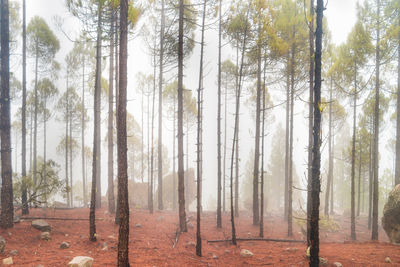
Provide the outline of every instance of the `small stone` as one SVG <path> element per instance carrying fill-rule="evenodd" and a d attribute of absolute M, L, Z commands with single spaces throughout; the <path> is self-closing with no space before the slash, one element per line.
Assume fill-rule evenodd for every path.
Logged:
<path fill-rule="evenodd" d="M 286 248 L 285 250 L 289 252 L 297 252 L 298 249 L 296 248 Z"/>
<path fill-rule="evenodd" d="M 163 221 L 164 219 L 164 217 L 163 216 L 159 216 L 156 221 L 159 222 Z"/>
<path fill-rule="evenodd" d="M 218 259 L 218 256 L 215 254 L 213 254 L 212 258 L 214 259 Z"/>
<path fill-rule="evenodd" d="M 14 215 L 13 220 L 14 223 L 19 223 L 20 221 L 20 216 L 16 215 Z"/>
<path fill-rule="evenodd" d="M 190 241 L 186 243 L 186 247 L 196 247 L 196 244 L 192 241 Z"/>
<path fill-rule="evenodd" d="M 225 250 L 225 254 L 230 254 L 230 250 Z"/>
<path fill-rule="evenodd" d="M 392 263 L 391 259 L 389 258 L 391 257 L 386 257 L 385 260 L 386 263 Z"/>
<path fill-rule="evenodd" d="M 194 227 L 193 223 L 189 221 L 187 224 L 187 226 L 189 229 L 193 229 Z"/>
<path fill-rule="evenodd" d="M 44 266 L 40 264 L 35 267 L 44 267 Z"/>
<path fill-rule="evenodd" d="M 243 248 L 240 252 L 240 255 L 243 257 L 252 257 L 254 255 L 251 251 L 244 249 Z"/>
<path fill-rule="evenodd" d="M 108 246 L 107 242 L 104 242 L 102 245 L 102 251 L 104 251 L 108 250 Z"/>
<path fill-rule="evenodd" d="M 65 237 L 68 237 L 69 235 L 70 234 L 65 234 Z"/>
<path fill-rule="evenodd" d="M 42 220 L 35 220 L 33 221 L 32 222 L 32 227 L 34 227 L 34 228 L 39 230 L 43 232 L 49 232 L 51 231 L 51 227 L 50 226 L 46 221 Z"/>
<path fill-rule="evenodd" d="M 0 237 L 0 253 L 3 253 L 5 248 L 6 243 L 5 239 L 1 236 Z"/>
<path fill-rule="evenodd" d="M 328 260 L 324 258 L 320 257 L 319 258 L 320 266 L 328 266 Z"/>
<path fill-rule="evenodd" d="M 93 263 L 93 258 L 84 256 L 76 256 L 68 263 L 68 267 L 91 267 Z"/>
<path fill-rule="evenodd" d="M 65 249 L 70 247 L 70 244 L 66 242 L 62 242 L 60 245 L 61 250 L 62 249 Z"/>
<path fill-rule="evenodd" d="M 16 250 L 11 250 L 10 253 L 11 256 L 15 256 L 18 255 L 18 251 Z"/>
<path fill-rule="evenodd" d="M 51 236 L 49 232 L 42 232 L 40 236 L 40 237 L 42 240 L 46 240 L 47 241 L 51 239 Z"/>
<path fill-rule="evenodd" d="M 143 226 L 139 223 L 137 224 L 136 225 L 137 228 L 141 228 Z"/>
<path fill-rule="evenodd" d="M 334 262 L 333 265 L 335 267 L 343 267 L 343 265 L 339 262 Z"/>
<path fill-rule="evenodd" d="M 306 253 L 306 257 L 309 258 L 310 258 L 310 247 L 311 246 L 307 247 Z"/>
<path fill-rule="evenodd" d="M 10 257 L 3 259 L 2 262 L 3 265 L 12 265 L 13 264 L 13 260 L 12 257 Z"/>

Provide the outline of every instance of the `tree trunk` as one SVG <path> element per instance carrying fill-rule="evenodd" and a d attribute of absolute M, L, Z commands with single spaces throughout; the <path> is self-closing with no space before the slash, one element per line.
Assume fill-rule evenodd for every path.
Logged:
<path fill-rule="evenodd" d="M 374 172 L 373 195 L 372 223 L 372 234 L 371 236 L 372 240 L 378 240 L 378 219 L 379 185 L 379 123 L 379 109 L 380 105 L 379 101 L 380 89 L 380 18 L 380 0 L 377 0 L 377 27 L 376 34 L 377 38 L 376 43 L 376 63 L 375 68 L 376 72 L 375 76 L 376 84 L 375 92 L 374 125 L 374 151 L 373 164 Z"/>
<path fill-rule="evenodd" d="M 240 126 L 240 114 L 238 114 L 238 119 L 237 117 L 238 122 L 237 127 L 236 150 L 235 155 L 235 210 L 235 217 L 239 217 L 239 146 Z M 239 84 L 239 74 L 237 70 L 236 69 L 235 89 L 236 97 L 237 99 Z M 239 41 L 237 41 L 236 56 L 236 66 L 238 69 L 239 65 Z"/>
<path fill-rule="evenodd" d="M 69 113 L 70 115 L 69 106 L 69 87 L 68 89 L 69 83 L 69 72 L 67 68 L 66 91 L 66 100 L 67 102 L 66 109 L 65 124 L 66 122 L 65 137 L 65 167 L 66 179 L 65 177 L 66 182 L 66 186 L 69 190 L 66 193 L 67 199 L 67 203 L 68 207 L 71 207 L 70 194 L 69 189 L 70 191 L 69 174 L 68 152 L 69 148 L 68 146 L 69 126 Z"/>
<path fill-rule="evenodd" d="M 290 89 L 289 62 L 289 53 L 287 57 L 286 76 L 286 112 L 285 145 L 285 181 L 284 202 L 284 217 L 286 221 L 288 217 L 288 193 L 289 173 L 289 155 L 290 147 L 289 149 L 290 143 L 289 138 L 290 116 Z"/>
<path fill-rule="evenodd" d="M 26 170 L 26 0 L 23 0 L 23 23 L 22 27 L 23 33 L 22 32 L 23 43 L 23 47 L 22 52 L 23 56 L 22 61 L 23 72 L 22 85 L 22 107 L 21 111 L 22 115 L 22 162 L 21 160 L 22 168 L 22 179 L 26 178 L 27 175 Z M 29 214 L 27 199 L 27 188 L 24 179 L 21 185 L 22 198 L 21 196 L 22 204 L 22 215 Z"/>
<path fill-rule="evenodd" d="M 72 144 L 73 140 L 72 135 L 72 106 L 71 108 L 69 118 L 70 121 L 69 126 L 69 143 L 68 141 L 69 147 L 69 155 L 70 165 L 69 163 L 70 171 L 70 193 L 71 207 L 75 206 L 74 205 L 73 200 L 73 161 L 73 149 Z"/>
<path fill-rule="evenodd" d="M 329 156 L 328 163 L 329 161 L 328 172 L 328 176 L 326 190 L 325 196 L 325 200 L 324 215 L 328 217 L 329 215 L 329 198 L 331 189 L 331 185 L 333 176 L 333 157 L 332 153 L 333 149 L 332 142 L 332 102 L 333 101 L 332 94 L 333 89 L 332 86 L 332 76 L 330 79 L 329 100 L 329 123 L 328 144 L 328 152 Z"/>
<path fill-rule="evenodd" d="M 159 65 L 160 63 L 159 84 L 159 103 L 158 110 L 159 108 L 158 121 L 158 210 L 164 210 L 163 203 L 163 182 L 162 180 L 163 176 L 163 172 L 162 167 L 163 169 L 162 158 L 162 101 L 163 79 L 163 73 L 164 39 L 165 22 L 164 5 L 164 0 L 161 1 L 162 6 L 161 13 L 161 20 L 160 43 L 160 60 Z"/>
<path fill-rule="evenodd" d="M 100 195 L 101 198 L 101 192 L 96 192 L 98 189 L 97 183 L 98 171 L 97 167 L 99 159 L 99 149 L 97 140 L 99 139 L 100 131 L 99 132 L 100 124 L 100 107 L 101 73 L 101 33 L 102 35 L 101 26 L 101 13 L 102 7 L 100 3 L 98 6 L 98 23 L 97 27 L 96 62 L 96 74 L 95 78 L 94 99 L 94 127 L 93 148 L 92 171 L 92 179 L 91 198 L 89 219 L 90 221 L 90 232 L 89 239 L 92 241 L 96 241 L 95 211 L 95 209 L 100 207 L 100 203 L 96 203 L 98 200 L 96 196 Z"/>
<path fill-rule="evenodd" d="M 33 183 L 35 187 L 37 184 L 37 128 L 38 98 L 38 91 L 37 87 L 38 79 L 38 57 L 39 59 L 38 50 L 38 43 L 36 43 L 36 47 L 35 66 L 35 72 L 34 93 L 34 126 L 33 131 L 34 129 L 33 136 Z"/>
<path fill-rule="evenodd" d="M 351 238 L 352 240 L 356 240 L 355 224 L 355 154 L 356 132 L 356 114 L 357 94 L 357 90 L 356 77 L 354 81 L 355 83 L 354 91 L 353 110 L 353 131 L 352 144 L 351 165 Z"/>
<path fill-rule="evenodd" d="M 312 167 L 312 160 L 313 151 L 312 153 L 313 141 L 313 97 L 314 75 L 314 0 L 310 0 L 310 18 L 311 20 L 309 26 L 309 87 L 309 124 L 308 130 L 309 128 L 308 137 L 308 166 L 307 173 L 308 171 L 307 180 L 307 245 L 310 246 L 310 233 L 311 211 L 311 193 L 312 185 L 311 187 Z"/>
<path fill-rule="evenodd" d="M 263 232 L 264 226 L 264 153 L 265 131 L 265 108 L 266 110 L 265 101 L 265 94 L 266 86 L 265 88 L 266 76 L 266 63 L 264 58 L 264 73 L 262 91 L 262 120 L 261 147 L 261 190 L 260 194 L 261 198 L 260 201 L 261 205 L 260 212 L 260 231 L 259 235 L 262 239 L 264 236 L 264 230 Z"/>
<path fill-rule="evenodd" d="M 334 132 L 333 134 L 334 129 L 332 129 L 332 143 L 331 160 L 331 167 L 332 173 L 331 178 L 331 182 L 330 191 L 331 189 L 330 196 L 330 214 L 333 215 L 334 213 L 334 207 L 333 194 L 334 190 L 333 189 L 333 182 L 334 178 L 333 174 L 334 164 L 333 158 L 334 160 L 334 149 L 335 145 L 334 140 Z"/>
<path fill-rule="evenodd" d="M 185 193 L 184 178 L 184 166 L 183 139 L 183 57 L 184 19 L 184 0 L 179 0 L 179 25 L 178 58 L 178 188 L 179 210 L 179 218 L 180 232 L 186 232 L 187 230 L 186 218 L 185 205 L 185 198 L 184 191 Z"/>
<path fill-rule="evenodd" d="M 198 108 L 197 121 L 198 125 L 197 132 L 197 207 L 196 240 L 196 256 L 202 256 L 201 226 L 201 206 L 202 198 L 201 194 L 202 174 L 201 166 L 202 152 L 202 142 L 201 138 L 202 126 L 202 100 L 203 80 L 203 66 L 204 44 L 205 18 L 206 14 L 206 6 L 207 0 L 204 0 L 203 5 L 202 25 L 201 32 L 201 45 L 200 60 L 199 83 L 197 99 L 197 110 Z M 221 0 L 220 1 L 220 8 L 221 6 Z"/>
<path fill-rule="evenodd" d="M 224 111 L 224 142 L 223 161 L 223 172 L 222 177 L 223 181 L 222 192 L 223 197 L 222 198 L 223 202 L 222 203 L 222 209 L 225 214 L 226 208 L 226 156 L 227 146 L 226 148 L 227 142 L 227 108 L 228 102 L 227 98 L 228 92 L 227 93 L 228 87 L 227 83 L 225 86 Z"/>
<path fill-rule="evenodd" d="M 118 41 L 119 37 L 119 31 L 115 30 L 115 39 L 114 37 L 115 43 L 115 73 L 114 77 L 115 81 L 115 110 L 118 110 L 119 96 L 119 49 L 118 51 L 119 43 Z M 119 224 L 120 216 L 120 207 L 119 196 L 117 192 L 116 208 L 115 217 L 115 224 Z M 118 21 L 119 19 L 118 12 L 116 12 L 115 23 L 115 29 L 118 29 L 119 27 Z"/>
<path fill-rule="evenodd" d="M 324 4 L 324 0 L 317 0 L 317 7 L 316 36 L 315 67 L 314 108 L 313 152 L 312 175 L 311 207 L 310 236 L 310 266 L 319 266 L 319 227 L 320 185 L 320 166 L 321 156 L 320 152 L 321 136 L 321 112 L 319 107 L 321 103 L 321 77 L 322 39 L 323 31 L 322 29 Z"/>
<path fill-rule="evenodd" d="M 44 96 L 43 102 L 44 106 L 43 117 L 43 128 L 44 133 L 43 152 L 43 164 L 44 162 L 43 169 L 43 174 L 44 184 L 47 188 L 47 175 L 46 152 L 46 129 L 46 111 L 47 105 L 46 96 Z M 45 192 L 44 197 L 45 205 L 47 208 L 47 195 Z"/>
<path fill-rule="evenodd" d="M 218 93 L 217 112 L 217 184 L 217 228 L 222 228 L 221 202 L 221 163 L 221 58 L 222 36 L 222 18 L 221 14 L 222 0 L 219 0 L 219 19 L 218 42 L 218 90 L 217 95 Z"/>
<path fill-rule="evenodd" d="M 289 142 L 289 166 L 288 187 L 288 219 L 287 217 L 288 223 L 288 237 L 293 236 L 292 214 L 293 182 L 293 131 L 294 109 L 294 93 L 295 63 L 295 54 L 296 48 L 294 44 L 292 46 L 291 58 L 291 62 L 290 66 L 291 70 L 290 77 L 291 75 L 291 80 L 290 85 L 291 83 L 290 104 L 290 119 Z"/>
<path fill-rule="evenodd" d="M 118 267 L 129 267 L 129 257 L 128 253 L 129 247 L 129 208 L 128 195 L 127 152 L 127 140 L 126 117 L 127 85 L 127 65 L 128 49 L 127 45 L 128 25 L 128 0 L 121 0 L 120 21 L 120 58 L 119 63 L 120 67 L 119 80 L 119 98 L 117 124 L 118 173 L 118 197 L 120 212 L 120 219 L 118 243 Z"/>
<path fill-rule="evenodd" d="M 398 56 L 397 61 L 398 67 L 397 65 L 398 70 L 397 77 L 397 97 L 396 116 L 397 114 L 396 121 L 396 151 L 395 172 L 395 185 L 399 184 L 400 182 L 400 32 L 399 30 L 398 37 Z M 400 19 L 398 16 L 398 22 L 400 28 Z M 398 9 L 398 15 L 400 11 Z"/>
<path fill-rule="evenodd" d="M 155 102 L 156 82 L 156 57 L 154 54 L 154 75 L 153 79 L 154 83 L 153 89 L 152 104 L 151 127 L 151 145 L 150 166 L 150 196 L 149 200 L 150 200 L 149 206 L 149 210 L 151 214 L 153 213 L 154 209 L 154 198 L 153 194 L 154 190 L 154 143 L 154 120 Z"/>
<path fill-rule="evenodd" d="M 357 210 L 357 217 L 361 216 L 360 215 L 360 209 L 361 191 L 361 181 L 362 163 L 362 159 L 361 143 L 360 141 L 359 162 L 358 180 L 358 193 Z M 361 142 L 361 139 L 360 140 Z"/>
<path fill-rule="evenodd" d="M 1 120 L 0 124 L 1 128 L 1 173 L 2 177 L 1 198 L 1 227 L 5 229 L 13 227 L 13 217 L 14 213 L 13 198 L 12 171 L 11 153 L 10 118 L 10 86 L 9 79 L 10 75 L 9 68 L 9 7 L 8 0 L 1 0 L 1 77 Z"/>
<path fill-rule="evenodd" d="M 176 142 L 176 99 L 174 95 L 173 97 L 173 175 L 173 199 L 172 208 L 175 212 L 176 208 L 176 194 L 177 190 L 176 183 Z"/>
<path fill-rule="evenodd" d="M 113 67 L 114 61 L 114 11 L 112 8 L 111 13 L 110 46 L 109 74 L 109 81 L 108 104 L 108 209 L 109 213 L 114 214 L 115 212 L 114 186 L 114 147 L 113 120 L 114 116 L 113 111 L 113 103 L 114 99 L 113 92 L 114 71 Z"/>
<path fill-rule="evenodd" d="M 373 185 L 373 159 L 373 135 L 374 129 L 373 131 L 374 125 L 373 127 L 374 123 L 373 124 L 374 119 L 372 119 L 370 133 L 371 133 L 371 137 L 369 141 L 369 194 L 368 196 L 369 200 L 368 214 L 368 229 L 371 229 L 372 223 L 372 205 Z"/>
<path fill-rule="evenodd" d="M 82 67 L 83 65 L 82 72 L 82 101 L 81 132 L 81 137 L 82 141 L 81 150 L 81 154 L 82 160 L 81 158 L 82 168 L 82 173 L 83 193 L 83 203 L 84 207 L 87 207 L 86 181 L 85 164 L 85 111 L 86 113 L 85 104 L 85 54 L 82 59 L 83 60 Z"/>

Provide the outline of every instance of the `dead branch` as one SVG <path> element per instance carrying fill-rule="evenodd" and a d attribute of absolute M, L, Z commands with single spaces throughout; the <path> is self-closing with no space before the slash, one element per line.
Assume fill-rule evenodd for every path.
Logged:
<path fill-rule="evenodd" d="M 179 226 L 176 231 L 175 241 L 173 245 L 173 247 L 174 249 L 177 244 L 179 240 L 179 235 L 180 237 L 181 232 L 179 228 Z"/>

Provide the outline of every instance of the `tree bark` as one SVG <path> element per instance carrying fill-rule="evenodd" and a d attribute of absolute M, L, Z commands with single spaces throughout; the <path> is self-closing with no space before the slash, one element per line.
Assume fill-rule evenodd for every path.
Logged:
<path fill-rule="evenodd" d="M 313 147 L 312 181 L 311 204 L 310 238 L 310 266 L 319 266 L 319 227 L 320 185 L 320 166 L 321 156 L 320 152 L 321 136 L 321 113 L 320 109 L 321 101 L 321 77 L 322 39 L 323 31 L 322 29 L 324 4 L 324 0 L 317 0 L 317 7 L 316 36 L 315 67 L 314 106 Z"/>
<path fill-rule="evenodd" d="M 11 128 L 10 121 L 10 86 L 9 79 L 10 75 L 9 66 L 9 7 L 8 0 L 1 0 L 1 64 L 1 120 L 0 124 L 1 136 L 1 173 L 2 177 L 1 198 L 1 227 L 5 229 L 13 227 L 13 217 L 14 213 L 13 198 L 12 169 L 11 154 L 11 139 L 10 132 Z"/>
<path fill-rule="evenodd" d="M 328 163 L 328 176 L 326 190 L 325 196 L 325 200 L 324 215 L 328 217 L 329 215 L 329 198 L 331 189 L 331 185 L 333 176 L 333 157 L 332 153 L 333 149 L 332 142 L 332 102 L 333 101 L 332 94 L 333 89 L 332 86 L 332 76 L 330 79 L 329 100 L 329 123 L 328 144 L 328 152 L 329 156 Z"/>
<path fill-rule="evenodd" d="M 23 45 L 22 52 L 23 56 L 22 61 L 23 72 L 22 85 L 22 107 L 21 111 L 22 115 L 22 162 L 21 160 L 22 168 L 22 177 L 23 179 L 27 177 L 26 168 L 26 96 L 27 98 L 26 91 L 26 0 L 23 0 L 23 21 L 22 28 L 23 32 L 22 33 Z M 23 180 L 21 187 L 22 213 L 24 215 L 29 214 L 27 199 L 27 187 L 25 181 Z"/>
<path fill-rule="evenodd" d="M 65 124 L 66 122 L 65 133 L 65 168 L 66 176 L 65 178 L 66 182 L 66 186 L 69 190 L 66 193 L 67 199 L 67 203 L 68 207 L 71 207 L 70 192 L 69 193 L 70 188 L 69 177 L 69 169 L 68 154 L 69 146 L 68 148 L 69 124 L 69 113 L 70 115 L 69 106 L 69 71 L 67 67 L 66 89 L 66 103 L 67 101 L 66 109 Z"/>
<path fill-rule="evenodd" d="M 265 103 L 265 94 L 266 88 L 265 84 L 266 78 L 266 63 L 264 58 L 264 75 L 263 79 L 262 96 L 262 117 L 261 146 L 261 184 L 260 201 L 261 205 L 260 210 L 260 231 L 259 235 L 262 239 L 264 236 L 264 184 L 264 155 L 265 131 L 265 112 L 266 108 Z"/>
<path fill-rule="evenodd" d="M 115 212 L 114 184 L 114 147 L 113 120 L 114 116 L 113 112 L 113 108 L 114 94 L 113 96 L 114 85 L 113 80 L 114 82 L 114 69 L 113 67 L 114 61 L 114 10 L 112 7 L 111 14 L 111 20 L 110 22 L 111 26 L 110 33 L 111 31 L 110 38 L 110 45 L 109 80 L 108 105 L 108 209 L 109 213 L 114 214 Z"/>
<path fill-rule="evenodd" d="M 294 116 L 294 98 L 295 90 L 294 92 L 295 68 L 295 55 L 296 47 L 293 43 L 291 54 L 291 65 L 290 63 L 291 72 L 290 74 L 291 78 L 290 85 L 291 83 L 290 102 L 290 119 L 289 142 L 289 165 L 288 188 L 288 219 L 287 217 L 288 225 L 288 235 L 289 237 L 293 236 L 292 214 L 293 210 L 292 208 L 293 202 L 292 204 L 293 194 L 293 132 L 294 122 L 293 124 Z M 293 33 L 293 38 L 295 37 Z"/>
<path fill-rule="evenodd" d="M 223 1 L 219 0 L 219 20 L 218 43 L 218 90 L 217 95 L 218 93 L 217 112 L 217 184 L 217 228 L 222 228 L 221 201 L 221 171 L 221 58 L 222 36 L 221 5 Z"/>
<path fill-rule="evenodd" d="M 84 207 L 87 207 L 87 197 L 86 188 L 87 190 L 86 182 L 85 161 L 85 114 L 86 110 L 85 105 L 85 54 L 82 59 L 83 63 L 82 64 L 82 104 L 81 125 L 81 140 L 82 138 L 81 153 L 82 173 L 83 193 L 83 203 Z"/>
<path fill-rule="evenodd" d="M 36 41 L 36 45 L 35 66 L 35 72 L 34 93 L 34 114 L 33 143 L 33 182 L 35 187 L 37 184 L 37 128 L 38 98 L 38 91 L 37 87 L 38 81 L 38 57 L 39 59 L 38 50 L 38 44 Z"/>
<path fill-rule="evenodd" d="M 357 90 L 356 77 L 354 81 L 355 83 L 354 90 L 353 111 L 353 130 L 352 145 L 351 166 L 351 238 L 352 240 L 356 240 L 355 224 L 355 153 L 356 131 L 356 116 L 357 94 Z"/>
<path fill-rule="evenodd" d="M 396 118 L 396 147 L 395 178 L 395 185 L 399 184 L 400 182 L 400 31 L 399 31 L 397 39 L 398 43 L 398 51 L 397 66 L 398 70 L 397 77 L 397 104 L 396 109 L 397 107 L 396 113 L 397 117 Z M 400 18 L 398 18 L 398 23 L 400 28 Z M 398 12 L 400 12 L 399 9 Z"/>
<path fill-rule="evenodd" d="M 97 27 L 96 62 L 96 74 L 95 78 L 94 99 L 94 127 L 93 148 L 92 171 L 92 179 L 91 198 L 89 219 L 90 221 L 90 231 L 89 238 L 92 242 L 97 240 L 96 236 L 95 213 L 95 208 L 100 208 L 100 204 L 96 203 L 98 199 L 97 195 L 100 195 L 100 202 L 101 200 L 101 192 L 97 192 L 98 188 L 97 184 L 98 170 L 97 166 L 99 162 L 99 149 L 97 140 L 100 138 L 100 130 L 99 132 L 100 124 L 100 107 L 101 73 L 101 36 L 102 32 L 101 27 L 101 13 L 102 7 L 100 3 L 98 6 L 98 23 Z"/>
<path fill-rule="evenodd" d="M 185 196 L 184 194 L 185 190 L 184 181 L 184 164 L 183 141 L 183 57 L 184 19 L 184 0 L 179 0 L 179 16 L 178 57 L 178 188 L 179 210 L 179 218 L 180 232 L 186 232 L 187 230 L 186 218 L 185 205 Z"/>
<path fill-rule="evenodd" d="M 289 62 L 289 54 L 287 55 L 286 78 L 286 118 L 285 139 L 285 180 L 284 201 L 284 217 L 286 221 L 288 217 L 288 193 L 289 173 L 289 159 L 290 161 L 289 155 L 290 147 L 289 149 L 290 143 L 289 138 L 290 116 L 290 89 Z"/>

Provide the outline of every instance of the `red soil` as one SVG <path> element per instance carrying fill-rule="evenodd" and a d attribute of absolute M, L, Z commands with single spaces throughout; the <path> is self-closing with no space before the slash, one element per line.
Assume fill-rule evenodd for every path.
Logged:
<path fill-rule="evenodd" d="M 223 229 L 216 229 L 215 214 L 205 213 L 202 218 L 203 257 L 196 257 L 195 252 L 195 228 L 190 229 L 179 237 L 179 241 L 176 247 L 172 248 L 178 223 L 177 215 L 171 211 L 156 212 L 152 215 L 143 210 L 134 210 L 131 216 L 130 239 L 130 260 L 131 266 L 259 266 L 263 265 L 278 266 L 307 266 L 308 262 L 305 256 L 306 245 L 302 243 L 287 243 L 254 241 L 238 242 L 238 246 L 234 246 L 228 243 L 207 243 L 206 240 L 230 238 L 230 227 L 229 214 L 223 215 Z M 88 221 L 71 221 L 47 220 L 52 228 L 50 241 L 40 240 L 40 232 L 32 228 L 30 221 L 22 221 L 9 230 L 0 230 L 0 234 L 5 238 L 7 243 L 4 254 L 0 258 L 8 257 L 11 250 L 18 250 L 18 255 L 13 257 L 14 266 L 36 266 L 40 264 L 46 267 L 66 266 L 69 261 L 75 256 L 89 256 L 94 258 L 94 266 L 116 266 L 118 227 L 114 224 L 113 216 L 107 214 L 104 208 L 96 212 L 98 242 L 90 242 L 88 238 L 89 228 Z M 357 234 L 358 242 L 349 242 L 349 224 L 347 219 L 340 222 L 342 229 L 339 233 L 331 233 L 321 232 L 320 256 L 329 260 L 329 266 L 334 262 L 339 262 L 346 266 L 386 266 L 385 259 L 388 255 L 395 266 L 400 266 L 400 246 L 389 244 L 385 233 L 380 229 L 380 242 L 370 242 L 370 233 L 365 226 L 365 220 L 361 220 L 357 228 Z M 74 218 L 88 218 L 88 209 L 62 210 L 45 209 L 32 210 L 30 216 Z M 267 238 L 287 238 L 286 223 L 278 216 L 272 218 L 266 217 L 264 235 Z M 236 225 L 238 238 L 258 237 L 259 226 L 252 226 L 252 217 L 242 214 Z M 247 249 L 254 253 L 254 257 L 248 258 L 240 257 L 240 249 Z M 302 235 L 295 225 L 293 239 L 302 240 Z M 59 246 L 62 241 L 70 242 L 70 248 L 60 250 Z M 195 226 L 195 214 L 189 213 L 193 216 L 191 220 Z M 102 250 L 105 241 L 109 249 Z M 135 227 L 140 223 L 142 227 Z"/>

